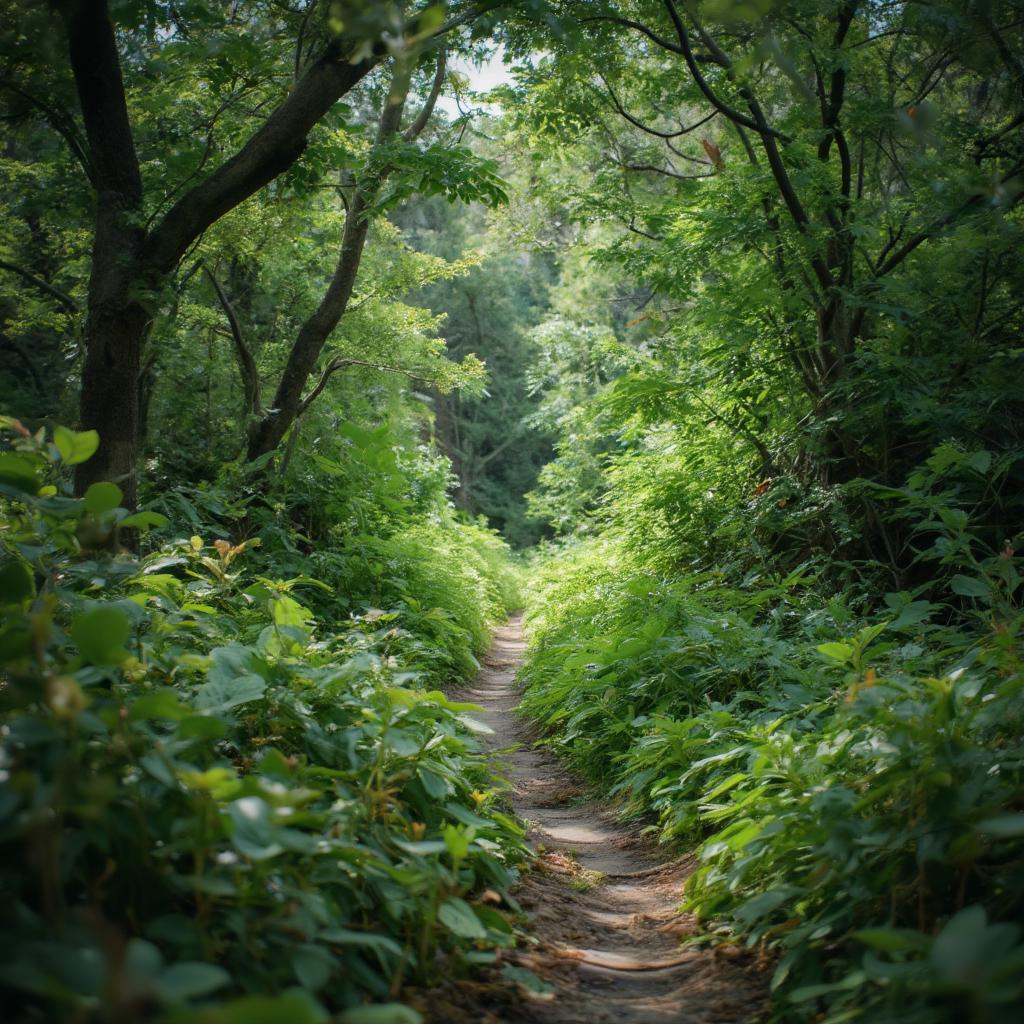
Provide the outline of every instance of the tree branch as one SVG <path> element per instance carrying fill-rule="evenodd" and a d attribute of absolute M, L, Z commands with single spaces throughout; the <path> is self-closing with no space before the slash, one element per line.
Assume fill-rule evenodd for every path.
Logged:
<path fill-rule="evenodd" d="M 305 72 L 285 99 L 239 151 L 181 198 L 149 235 L 145 247 L 146 262 L 159 273 L 170 272 L 197 236 L 224 215 L 294 164 L 303 153 L 309 133 L 339 98 L 361 81 L 379 63 L 380 57 L 370 56 L 352 64 L 339 45 L 332 45 Z"/>
<path fill-rule="evenodd" d="M 427 98 L 416 117 L 403 134 L 403 141 L 410 142 L 416 140 L 428 124 L 434 110 L 446 77 L 447 61 L 446 49 L 444 46 L 439 50 L 436 69 L 430 92 Z"/>
<path fill-rule="evenodd" d="M 682 51 L 680 47 L 655 32 L 647 26 L 637 21 L 628 18 L 616 16 L 603 16 L 599 15 L 581 19 L 583 24 L 598 22 L 611 22 L 640 32 L 665 50 L 681 55 Z"/>
<path fill-rule="evenodd" d="M 20 276 L 27 281 L 56 300 L 72 313 L 77 313 L 79 309 L 78 304 L 66 293 L 23 267 L 5 260 L 0 259 L 0 269 L 7 270 Z"/>
<path fill-rule="evenodd" d="M 101 204 L 108 205 L 112 202 L 124 209 L 138 208 L 142 201 L 142 182 L 126 100 L 120 61 L 107 0 L 78 0 L 74 3 L 65 1 L 60 6 L 67 30 L 70 61 L 76 84 L 89 147 L 89 165 L 92 171 L 92 180 Z"/>
<path fill-rule="evenodd" d="M 916 250 L 920 245 L 934 237 L 944 228 L 954 223 L 963 215 L 979 206 L 982 197 L 975 195 L 960 206 L 932 222 L 928 227 L 911 236 L 901 247 L 893 252 L 882 262 L 876 262 L 874 269 L 876 277 L 886 276 Z M 1024 168 L 1017 168 L 1002 179 L 1004 183 L 1021 174 Z M 1022 199 L 1018 196 L 1014 201 L 1014 205 Z"/>
<path fill-rule="evenodd" d="M 694 174 L 682 174 L 670 169 L 662 168 L 652 164 L 621 164 L 625 170 L 640 172 L 650 172 L 680 180 L 692 180 L 713 177 L 713 172 Z"/>
<path fill-rule="evenodd" d="M 237 313 L 216 276 L 210 268 L 204 264 L 203 269 L 212 285 L 228 320 L 231 335 L 236 351 L 243 386 L 244 398 L 243 412 L 246 419 L 251 415 L 262 416 L 260 384 L 258 370 L 250 348 L 245 338 Z"/>
<path fill-rule="evenodd" d="M 618 113 L 627 121 L 646 133 L 665 140 L 673 139 L 689 133 L 708 121 L 714 114 L 704 118 L 692 125 L 673 132 L 664 132 L 647 126 L 626 111 L 608 82 L 599 71 L 598 75 L 604 85 Z"/>
<path fill-rule="evenodd" d="M 9 83 L 4 83 L 5 88 L 29 102 L 39 110 L 50 125 L 65 141 L 82 168 L 88 181 L 93 184 L 93 173 L 88 154 L 72 117 L 64 111 L 49 105 L 35 96 Z"/>
<path fill-rule="evenodd" d="M 360 366 L 374 369 L 380 372 L 395 373 L 406 377 L 418 383 L 429 385 L 436 384 L 434 380 L 424 377 L 404 368 L 385 364 L 345 357 L 338 357 L 327 364 L 317 383 L 312 390 L 301 402 L 297 417 L 303 415 L 309 407 L 322 392 L 331 378 L 337 371 L 350 366 Z"/>
<path fill-rule="evenodd" d="M 330 335 L 345 314 L 354 289 L 370 224 L 370 217 L 382 183 L 392 169 L 388 165 L 374 166 L 372 153 L 351 198 L 344 225 L 340 253 L 329 285 L 317 307 L 301 325 L 290 350 L 275 393 L 272 410 L 265 413 L 250 435 L 249 458 L 255 458 L 276 447 L 296 415 L 301 414 L 304 401 L 302 392 Z M 407 58 L 395 58 L 391 83 L 380 116 L 374 150 L 393 140 L 400 128 L 403 109 L 410 85 L 411 69 Z M 313 389 L 319 395 L 321 387 Z"/>
<path fill-rule="evenodd" d="M 691 75 L 701 91 L 711 104 L 721 113 L 736 123 L 762 134 L 768 134 L 788 142 L 788 138 L 762 121 L 760 124 L 729 105 L 716 94 L 702 74 L 692 49 L 687 31 L 673 0 L 664 0 L 665 4 L 679 40 L 680 49 Z M 725 56 L 719 50 L 716 54 L 717 46 L 712 51 L 712 55 L 719 64 Z M 728 70 L 732 64 L 727 61 L 721 65 Z"/>

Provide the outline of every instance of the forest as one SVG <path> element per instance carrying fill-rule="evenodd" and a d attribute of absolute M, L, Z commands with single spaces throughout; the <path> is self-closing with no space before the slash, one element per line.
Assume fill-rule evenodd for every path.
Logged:
<path fill-rule="evenodd" d="M 11 1024 L 742 1024 L 1017 1024 L 1024 1002 L 1024 7 L 1008 0 L 0 0 L 0 1005 Z"/>

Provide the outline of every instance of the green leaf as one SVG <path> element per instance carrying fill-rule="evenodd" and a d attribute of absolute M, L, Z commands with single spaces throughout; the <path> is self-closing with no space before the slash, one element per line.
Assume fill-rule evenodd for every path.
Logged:
<path fill-rule="evenodd" d="M 0 483 L 27 494 L 35 495 L 39 489 L 40 483 L 35 463 L 18 453 L 6 452 L 0 452 Z"/>
<path fill-rule="evenodd" d="M 264 860 L 272 858 L 283 852 L 284 848 L 275 838 L 276 829 L 272 820 L 272 807 L 260 798 L 250 796 L 235 801 L 226 809 L 233 826 L 231 838 L 233 845 L 244 855 L 254 860 Z"/>
<path fill-rule="evenodd" d="M 992 453 L 986 450 L 978 450 L 965 457 L 963 461 L 964 465 L 978 473 L 983 475 L 987 473 L 991 466 L 992 460 Z"/>
<path fill-rule="evenodd" d="M 128 516 L 121 520 L 119 525 L 122 527 L 139 529 L 151 527 L 158 528 L 165 526 L 168 522 L 167 517 L 153 511 L 146 510 L 135 513 Z"/>
<path fill-rule="evenodd" d="M 759 894 L 747 900 L 732 912 L 733 917 L 746 924 L 750 924 L 770 914 L 796 896 L 802 894 L 803 890 L 790 886 L 782 886 Z"/>
<path fill-rule="evenodd" d="M 121 489 L 114 484 L 107 482 L 99 482 L 91 485 L 86 491 L 84 498 L 85 509 L 93 515 L 101 515 L 118 507 L 123 497 Z"/>
<path fill-rule="evenodd" d="M 171 966 L 161 972 L 156 981 L 156 988 L 159 995 L 166 1002 L 180 1002 L 206 995 L 230 983 L 232 978 L 227 971 L 220 967 L 210 964 L 198 962 L 183 962 Z"/>
<path fill-rule="evenodd" d="M 852 972 L 838 982 L 831 984 L 819 984 L 802 987 L 793 991 L 789 998 L 791 1002 L 798 1003 L 810 1001 L 832 993 L 855 990 L 863 985 L 868 980 L 865 971 L 858 970 Z"/>
<path fill-rule="evenodd" d="M 211 652 L 212 664 L 207 673 L 207 681 L 197 692 L 195 703 L 197 709 L 211 711 L 224 711 L 261 698 L 265 694 L 266 680 L 254 671 L 260 664 L 251 649 L 238 643 L 216 648 Z"/>
<path fill-rule="evenodd" d="M 350 1009 L 342 1013 L 337 1019 L 339 1024 L 423 1024 L 423 1017 L 419 1012 L 402 1004 L 390 1003 Z"/>
<path fill-rule="evenodd" d="M 446 780 L 434 772 L 424 767 L 419 767 L 417 773 L 428 795 L 434 800 L 444 800 L 451 792 L 451 786 Z"/>
<path fill-rule="evenodd" d="M 445 901 L 438 910 L 438 918 L 445 927 L 454 934 L 462 938 L 473 939 L 481 939 L 486 938 L 486 930 L 469 905 L 460 898 L 454 897 Z"/>
<path fill-rule="evenodd" d="M 129 720 L 133 721 L 161 719 L 176 721 L 188 716 L 192 712 L 188 706 L 180 702 L 175 692 L 170 689 L 165 689 L 156 693 L 147 694 L 141 697 L 132 704 L 129 711 Z"/>
<path fill-rule="evenodd" d="M 502 969 L 502 975 L 524 989 L 530 996 L 544 999 L 549 998 L 553 995 L 553 986 L 539 978 L 535 973 L 525 968 L 518 967 L 507 963 Z"/>
<path fill-rule="evenodd" d="M 299 982 L 306 989 L 313 992 L 318 991 L 326 985 L 336 964 L 335 959 L 326 948 L 312 944 L 305 944 L 295 947 L 292 953 L 292 967 Z"/>
<path fill-rule="evenodd" d="M 7 605 L 16 605 L 32 598 L 35 594 L 34 580 L 31 571 L 21 562 L 11 558 L 0 566 L 0 604 Z"/>
<path fill-rule="evenodd" d="M 126 659 L 129 655 L 124 646 L 130 636 L 131 625 L 124 613 L 116 609 L 100 607 L 76 616 L 71 627 L 71 636 L 85 660 L 91 664 L 100 665 L 116 664 Z"/>
<path fill-rule="evenodd" d="M 977 831 L 986 835 L 1004 838 L 1024 836 L 1024 812 L 1015 814 L 1007 814 L 993 817 L 980 822 L 976 826 Z"/>
<path fill-rule="evenodd" d="M 446 825 L 443 830 L 443 839 L 448 852 L 452 859 L 457 864 L 465 858 L 469 850 L 471 839 L 465 830 L 453 825 Z"/>
<path fill-rule="evenodd" d="M 252 674 L 248 674 L 229 679 L 216 678 L 199 687 L 194 703 L 195 709 L 212 712 L 225 711 L 262 698 L 266 689 L 266 682 L 262 677 Z"/>
<path fill-rule="evenodd" d="M 840 663 L 845 663 L 849 661 L 853 654 L 854 649 L 850 644 L 838 642 L 830 642 L 824 644 L 818 645 L 816 649 L 825 656 Z"/>
<path fill-rule="evenodd" d="M 296 989 L 275 997 L 244 997 L 203 1013 L 202 1024 L 326 1024 L 328 1016 L 318 1002 L 304 990 Z"/>
<path fill-rule="evenodd" d="M 76 465 L 87 461 L 98 449 L 100 440 L 97 431 L 91 430 L 80 432 L 74 432 L 62 426 L 54 428 L 53 440 L 65 465 Z"/>
<path fill-rule="evenodd" d="M 341 928 L 330 928 L 319 933 L 318 937 L 320 941 L 336 945 L 362 947 L 372 949 L 378 952 L 386 952 L 399 957 L 403 955 L 402 948 L 391 937 L 375 933 L 362 932 Z"/>
<path fill-rule="evenodd" d="M 870 948 L 883 952 L 924 952 L 930 947 L 931 939 L 927 935 L 912 929 L 884 928 L 858 930 L 852 934 L 854 938 Z"/>
<path fill-rule="evenodd" d="M 974 598 L 987 598 L 991 596 L 991 587 L 982 580 L 958 574 L 953 576 L 950 582 L 951 588 L 957 595 Z"/>
<path fill-rule="evenodd" d="M 933 611 L 936 610 L 936 606 L 927 601 L 913 601 L 903 606 L 894 620 L 890 624 L 892 629 L 899 630 L 916 625 L 927 620 Z"/>
<path fill-rule="evenodd" d="M 983 937 L 988 927 L 986 910 L 981 906 L 973 905 L 965 908 L 953 916 L 935 939 L 932 946 L 930 958 L 933 967 L 943 975 L 954 977 L 965 967 L 972 963 L 983 945 Z"/>

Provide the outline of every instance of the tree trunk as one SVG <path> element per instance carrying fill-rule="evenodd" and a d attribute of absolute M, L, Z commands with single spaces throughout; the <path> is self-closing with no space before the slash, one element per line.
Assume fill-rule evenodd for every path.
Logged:
<path fill-rule="evenodd" d="M 290 351 L 270 409 L 254 426 L 249 436 L 248 459 L 252 461 L 275 450 L 303 408 L 303 394 L 307 383 L 330 336 L 346 312 L 355 286 L 370 225 L 370 216 L 383 183 L 392 169 L 387 166 L 375 168 L 369 163 L 357 185 L 348 206 L 338 261 L 328 289 L 317 307 L 301 326 Z M 397 136 L 410 86 L 412 65 L 405 59 L 396 59 L 390 87 L 380 118 L 375 145 L 383 145 Z M 406 138 L 414 138 L 427 122 L 440 89 L 445 67 L 442 54 L 433 89 L 425 107 L 426 113 L 417 117 Z"/>
<path fill-rule="evenodd" d="M 333 105 L 379 63 L 377 54 L 352 61 L 352 48 L 360 43 L 335 40 L 308 68 L 280 104 L 240 150 L 182 197 L 147 236 L 142 226 L 143 192 L 109 0 L 55 0 L 66 27 L 69 59 L 75 81 L 88 143 L 85 167 L 96 196 L 95 228 L 88 302 L 80 413 L 80 427 L 99 431 L 101 444 L 94 458 L 76 467 L 75 486 L 78 494 L 99 480 L 115 480 L 122 488 L 128 508 L 135 504 L 140 418 L 139 394 L 142 350 L 151 317 L 138 298 L 165 279 L 198 236 L 212 224 L 291 166 L 303 154 L 308 134 Z"/>
<path fill-rule="evenodd" d="M 124 493 L 124 506 L 134 507 L 137 495 L 136 455 L 140 424 L 139 391 L 142 349 L 149 322 L 149 314 L 138 302 L 124 299 L 123 292 L 119 300 L 91 295 L 85 336 L 86 354 L 82 374 L 80 409 L 80 421 L 82 429 L 95 429 L 100 435 L 100 446 L 95 456 L 76 467 L 75 486 L 80 495 L 93 483 L 105 480 L 117 483 Z"/>
<path fill-rule="evenodd" d="M 276 449 L 299 412 L 306 383 L 313 372 L 325 343 L 346 310 L 355 284 L 369 227 L 369 206 L 376 192 L 359 188 L 356 192 L 346 218 L 340 255 L 335 275 L 323 300 L 299 330 L 284 369 L 270 410 L 254 426 L 249 438 L 248 459 L 253 460 Z"/>
<path fill-rule="evenodd" d="M 144 194 L 128 113 L 118 52 L 106 0 L 79 0 L 62 5 L 68 36 L 69 53 L 89 145 L 89 173 L 96 192 L 95 224 L 84 345 L 80 415 L 80 427 L 99 431 L 101 445 L 93 458 L 76 467 L 75 486 L 79 494 L 96 481 L 111 480 L 123 488 L 125 504 L 131 508 L 136 498 L 135 460 L 139 419 L 138 389 L 142 345 L 150 318 L 136 297 L 141 283 L 138 258 L 145 232 L 139 225 Z"/>

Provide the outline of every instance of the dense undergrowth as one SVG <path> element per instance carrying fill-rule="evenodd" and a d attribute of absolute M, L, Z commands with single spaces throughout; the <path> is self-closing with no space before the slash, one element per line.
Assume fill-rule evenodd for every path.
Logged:
<path fill-rule="evenodd" d="M 531 636 L 523 707 L 547 726 L 554 742 L 586 775 L 622 798 L 625 813 L 650 816 L 664 842 L 698 844 L 700 865 L 687 884 L 685 905 L 710 925 L 710 940 L 734 938 L 775 953 L 775 1012 L 782 1019 L 1014 1021 L 1024 1003 L 1024 945 L 1018 923 L 1024 913 L 1024 676 L 1020 656 L 1019 558 L 1010 541 L 972 523 L 979 493 L 989 493 L 1020 457 L 946 447 L 939 449 L 905 489 L 890 492 L 891 515 L 915 520 L 914 537 L 929 581 L 912 589 L 871 595 L 880 577 L 862 574 L 860 587 L 837 587 L 835 560 L 816 558 L 782 572 L 752 549 L 765 538 L 764 519 L 745 550 L 734 546 L 730 555 L 698 533 L 673 565 L 663 550 L 637 548 L 637 533 L 610 533 L 556 550 L 542 562 L 528 622 Z M 750 524 L 780 500 L 766 489 L 744 509 Z"/>
<path fill-rule="evenodd" d="M 339 468 L 322 467 L 308 509 L 333 524 L 322 545 L 317 522 L 295 529 L 294 513 L 223 486 L 160 496 L 170 520 L 151 510 L 128 515 L 113 484 L 94 484 L 80 500 L 69 496 L 64 468 L 86 459 L 97 445 L 95 433 L 29 432 L 7 420 L 10 447 L 0 457 L 3 628 L 1 635 L 3 752 L 0 819 L 3 907 L 0 943 L 6 1019 L 180 1020 L 312 1022 L 340 1010 L 342 1021 L 383 1020 L 363 1000 L 395 1001 L 403 985 L 494 958 L 492 949 L 513 943 L 512 927 L 492 902 L 507 895 L 523 852 L 521 827 L 501 810 L 500 789 L 475 741 L 471 706 L 450 702 L 438 687 L 474 670 L 490 624 L 516 603 L 517 578 L 503 543 L 484 529 L 457 522 L 426 494 L 415 495 L 416 474 L 399 467 L 385 434 L 351 429 L 344 491 L 338 488 Z M 131 527 L 145 534 L 139 556 L 116 543 Z M 352 487 L 351 475 L 373 470 L 373 488 Z M 416 1021 L 413 1011 L 396 1006 L 387 1020 Z M 340 493 L 360 496 L 345 509 L 327 499 Z"/>

